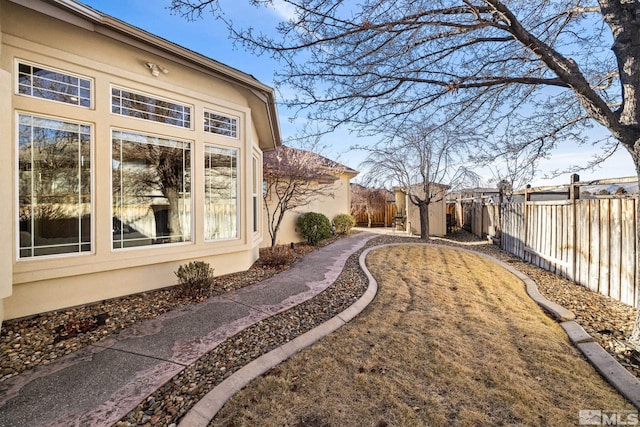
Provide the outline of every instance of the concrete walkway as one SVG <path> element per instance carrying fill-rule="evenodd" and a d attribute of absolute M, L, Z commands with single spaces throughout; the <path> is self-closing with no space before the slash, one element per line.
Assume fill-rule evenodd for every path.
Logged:
<path fill-rule="evenodd" d="M 171 378 L 229 337 L 261 320 L 288 309 L 319 294 L 336 280 L 349 256 L 361 249 L 376 234 L 360 233 L 343 239 L 309 254 L 286 271 L 257 284 L 223 295 L 211 298 L 203 303 L 166 313 L 154 319 L 143 322 L 120 333 L 61 358 L 48 365 L 42 365 L 0 383 L 0 426 L 108 426 L 116 422 Z"/>

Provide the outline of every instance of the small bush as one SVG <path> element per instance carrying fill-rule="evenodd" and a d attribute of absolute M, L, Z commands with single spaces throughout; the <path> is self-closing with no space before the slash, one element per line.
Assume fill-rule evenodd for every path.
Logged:
<path fill-rule="evenodd" d="M 214 270 L 209 264 L 202 261 L 194 261 L 181 265 L 176 272 L 174 272 L 178 279 L 178 288 L 183 296 L 191 298 L 208 295 L 212 285 L 214 277 Z"/>
<path fill-rule="evenodd" d="M 295 257 L 295 252 L 291 249 L 286 246 L 281 245 L 268 248 L 260 249 L 260 261 L 263 266 L 275 268 L 281 267 L 290 263 Z"/>
<path fill-rule="evenodd" d="M 348 214 L 340 214 L 335 216 L 333 221 L 335 225 L 337 233 L 342 234 L 346 234 L 356 225 L 356 221 L 354 217 Z"/>
<path fill-rule="evenodd" d="M 297 221 L 297 225 L 299 232 L 310 244 L 317 245 L 319 241 L 329 237 L 332 235 L 332 227 L 328 218 L 324 215 L 320 213 L 308 212 L 299 217 Z"/>

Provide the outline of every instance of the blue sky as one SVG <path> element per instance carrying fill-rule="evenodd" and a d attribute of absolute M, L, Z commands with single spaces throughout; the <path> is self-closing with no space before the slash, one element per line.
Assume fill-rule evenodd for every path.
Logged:
<path fill-rule="evenodd" d="M 171 0 L 79 0 L 84 4 L 154 34 L 254 76 L 265 84 L 272 84 L 274 71 L 279 65 L 267 57 L 257 57 L 239 47 L 234 47 L 232 41 L 228 39 L 228 32 L 223 23 L 215 20 L 210 14 L 204 13 L 202 18 L 192 21 L 170 13 L 168 9 Z M 244 27 L 251 26 L 257 30 L 271 31 L 279 20 L 287 16 L 288 11 L 282 7 L 277 9 L 257 9 L 249 5 L 247 0 L 220 0 L 227 14 L 227 18 Z M 357 144 L 363 144 L 345 130 L 326 137 L 322 142 L 328 146 L 329 151 L 321 153 L 356 169 L 365 156 L 361 153 L 348 152 L 348 147 Z M 541 164 L 542 174 L 555 170 L 563 169 L 572 164 L 585 164 L 593 154 L 598 152 L 597 147 L 577 147 L 564 143 L 552 157 Z M 628 152 L 620 150 L 614 156 L 594 171 L 587 170 L 579 173 L 582 180 L 631 176 L 636 174 Z M 290 113 L 280 105 L 279 112 L 281 129 L 284 139 L 294 134 L 299 123 L 289 122 Z M 541 177 L 532 182 L 533 186 L 568 183 L 569 176 L 562 176 L 551 180 L 546 180 Z M 367 140 L 370 144 L 375 140 Z"/>

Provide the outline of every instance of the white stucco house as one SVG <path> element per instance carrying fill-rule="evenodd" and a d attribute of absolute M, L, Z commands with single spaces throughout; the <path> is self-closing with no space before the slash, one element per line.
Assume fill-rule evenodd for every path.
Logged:
<path fill-rule="evenodd" d="M 0 0 L 0 201 L 0 219 L 4 227 L 0 243 L 0 321 L 172 285 L 178 265 L 194 260 L 209 262 L 218 275 L 248 269 L 257 258 L 263 237 L 262 180 L 262 153 L 281 145 L 274 90 L 246 73 L 230 67 L 71 0 Z"/>

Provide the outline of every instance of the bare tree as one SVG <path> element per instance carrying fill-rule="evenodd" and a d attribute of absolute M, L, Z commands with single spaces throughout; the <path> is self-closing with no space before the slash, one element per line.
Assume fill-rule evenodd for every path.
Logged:
<path fill-rule="evenodd" d="M 488 183 L 495 185 L 510 202 L 513 192 L 524 187 L 529 184 L 536 174 L 537 170 L 537 165 L 539 158 L 536 156 L 531 156 L 529 152 L 515 151 L 503 155 L 486 166 L 492 175 Z"/>
<path fill-rule="evenodd" d="M 185 240 L 185 232 L 181 219 L 181 212 L 180 205 L 182 200 L 190 191 L 190 184 L 188 176 L 188 155 L 184 150 L 152 143 L 143 144 L 126 141 L 121 141 L 114 148 L 114 154 L 119 161 L 114 162 L 113 181 L 113 193 L 124 205 L 135 206 L 151 206 L 152 201 L 160 196 L 164 199 L 161 209 L 166 218 L 156 217 L 154 238 L 164 242 L 180 242 Z M 117 220 L 126 222 L 136 218 L 129 213 L 125 217 Z"/>
<path fill-rule="evenodd" d="M 429 240 L 429 208 L 431 204 L 441 201 L 446 193 L 444 187 L 456 187 L 470 180 L 477 181 L 477 175 L 468 169 L 461 163 L 467 143 L 461 135 L 438 128 L 416 123 L 382 141 L 378 145 L 371 147 L 356 147 L 367 152 L 368 156 L 362 165 L 368 170 L 368 179 L 376 182 L 399 187 L 408 195 L 410 202 L 418 207 L 420 215 L 420 237 L 424 240 Z"/>
<path fill-rule="evenodd" d="M 264 203 L 267 215 L 267 226 L 271 240 L 271 248 L 276 245 L 278 232 L 286 213 L 308 204 L 319 197 L 334 197 L 335 183 L 345 170 L 344 166 L 310 151 L 281 146 L 275 150 L 264 153 L 264 177 L 266 185 L 264 195 Z"/>
<path fill-rule="evenodd" d="M 325 121 L 331 128 L 346 122 L 362 130 L 378 131 L 390 121 L 402 120 L 418 111 L 445 105 L 451 109 L 449 119 L 462 120 L 489 134 L 520 134 L 519 140 L 512 143 L 513 148 L 533 147 L 542 156 L 568 137 L 588 141 L 588 128 L 595 126 L 608 131 L 608 137 L 602 142 L 604 157 L 621 145 L 629 152 L 640 176 L 640 42 L 640 3 L 634 0 L 365 0 L 359 3 L 321 0 L 281 0 L 295 11 L 289 20 L 280 24 L 275 37 L 231 27 L 233 37 L 258 52 L 266 52 L 282 60 L 283 67 L 277 81 L 293 86 L 297 95 L 290 104 L 309 109 L 310 117 Z M 217 0 L 172 0 L 173 9 L 192 16 L 203 12 L 208 7 L 219 16 L 220 8 Z M 640 315 L 631 339 L 640 343 Z M 255 5 L 274 4 L 267 0 L 252 0 Z M 640 203 L 637 217 L 640 221 Z"/>
<path fill-rule="evenodd" d="M 388 190 L 380 188 L 372 188 L 361 185 L 360 184 L 352 183 L 350 188 L 351 192 L 351 215 L 355 217 L 362 215 L 366 215 L 368 227 L 371 228 L 374 215 L 378 212 L 382 212 L 386 214 L 386 209 L 389 192 Z"/>

